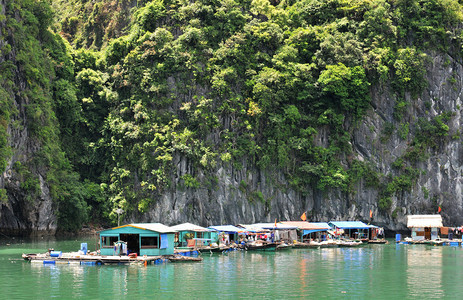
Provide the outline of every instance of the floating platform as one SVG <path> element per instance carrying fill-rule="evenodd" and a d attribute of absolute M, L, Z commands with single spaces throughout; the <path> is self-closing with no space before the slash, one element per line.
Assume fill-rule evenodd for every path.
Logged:
<path fill-rule="evenodd" d="M 171 262 L 200 262 L 204 259 L 200 257 L 177 255 L 173 255 L 171 256 L 165 256 L 166 259 Z"/>
<path fill-rule="evenodd" d="M 184 256 L 190 257 L 194 257 L 200 255 L 200 252 L 198 250 L 192 249 L 181 249 L 177 248 L 176 250 L 175 248 L 174 254 Z"/>
<path fill-rule="evenodd" d="M 47 252 L 48 253 L 34 254 L 23 254 L 22 258 L 33 263 L 40 263 L 45 265 L 58 264 L 96 265 L 140 265 L 157 264 L 169 261 L 197 261 L 196 258 L 190 259 L 180 255 L 147 256 L 115 256 L 93 255 L 84 255 L 77 253 L 61 253 L 57 255 Z M 187 259 L 178 258 L 183 257 Z"/>
<path fill-rule="evenodd" d="M 423 240 L 415 241 L 410 239 L 407 239 L 398 241 L 395 242 L 399 244 L 414 245 L 419 245 L 440 246 L 449 246 L 458 247 L 463 246 L 463 244 L 461 240 L 446 240 L 448 239 L 440 240 Z"/>

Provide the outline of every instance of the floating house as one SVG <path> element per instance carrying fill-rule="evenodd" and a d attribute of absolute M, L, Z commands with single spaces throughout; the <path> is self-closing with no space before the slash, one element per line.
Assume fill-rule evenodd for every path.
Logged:
<path fill-rule="evenodd" d="M 174 242 L 175 230 L 160 223 L 137 223 L 133 224 L 129 224 L 105 230 L 99 232 L 99 242 L 101 255 L 115 255 L 136 253 L 139 256 L 147 255 L 148 256 L 169 255 L 174 254 Z M 120 244 L 122 248 L 118 249 Z"/>
<path fill-rule="evenodd" d="M 211 230 L 194 224 L 188 223 L 180 224 L 170 227 L 176 231 L 175 235 L 174 244 L 175 247 L 198 247 L 210 245 L 212 237 L 211 236 Z"/>
<path fill-rule="evenodd" d="M 232 225 L 221 225 L 217 226 L 209 226 L 208 229 L 211 229 L 211 236 L 212 242 L 215 242 L 219 244 L 222 243 L 226 244 L 225 243 L 233 241 L 238 241 L 239 236 L 238 235 L 239 232 L 243 232 L 243 229 Z"/>
<path fill-rule="evenodd" d="M 274 237 L 275 241 L 281 240 L 285 240 L 292 241 L 296 239 L 297 239 L 297 231 L 298 227 L 293 225 L 288 225 L 281 222 L 279 223 L 261 223 L 251 224 L 254 226 L 269 230 L 274 231 Z"/>
<path fill-rule="evenodd" d="M 325 222 L 318 222 L 296 221 L 282 221 L 283 224 L 293 226 L 297 226 L 298 230 L 298 237 L 302 243 L 303 242 L 312 239 L 312 240 L 317 239 L 321 240 L 325 240 L 328 232 L 331 228 L 329 224 Z"/>
<path fill-rule="evenodd" d="M 334 229 L 335 233 L 341 237 L 345 238 L 362 239 L 370 239 L 370 232 L 371 226 L 364 223 L 360 221 L 332 221 L 327 223 Z"/>
<path fill-rule="evenodd" d="M 439 229 L 443 227 L 442 219 L 442 215 L 407 215 L 407 227 L 411 229 L 412 233 L 412 240 L 416 241 L 427 240 L 434 240 L 438 238 L 439 233 Z"/>
<path fill-rule="evenodd" d="M 257 234 L 264 233 L 268 232 L 268 230 L 251 224 L 239 224 L 236 226 L 242 228 L 243 232 L 246 234 Z"/>

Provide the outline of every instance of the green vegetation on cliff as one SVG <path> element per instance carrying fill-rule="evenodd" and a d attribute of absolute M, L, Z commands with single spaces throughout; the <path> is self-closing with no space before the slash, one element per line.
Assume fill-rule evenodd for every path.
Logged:
<path fill-rule="evenodd" d="M 20 69 L 28 83 L 26 87 L 28 128 L 41 147 L 30 167 L 48 168 L 47 181 L 58 204 L 63 228 L 77 228 L 88 217 L 88 207 L 92 207 L 94 215 L 115 220 L 115 208 L 123 208 L 127 213 L 147 211 L 163 192 L 172 187 L 177 171 L 174 160 L 182 155 L 191 164 L 190 173 L 179 176 L 184 188 L 207 187 L 211 183 L 200 180 L 199 173 L 210 174 L 220 165 L 231 164 L 238 169 L 243 159 L 271 173 L 278 169 L 286 174 L 292 188 L 303 193 L 311 186 L 324 191 L 334 188 L 353 193 L 353 184 L 361 180 L 380 191 L 379 207 L 388 211 L 392 195 L 411 189 L 418 173 L 412 168 L 427 150 L 437 146 L 436 141 L 447 136 L 449 115 L 430 120 L 420 119 L 413 132 L 419 132 L 406 154 L 397 164 L 396 172 L 383 177 L 371 164 L 352 158 L 351 135 L 370 107 L 370 86 L 385 85 L 396 98 L 395 113 L 398 123 L 406 110 L 408 93 L 416 98 L 426 85 L 425 67 L 428 51 L 446 51 L 459 58 L 462 53 L 462 6 L 455 0 L 311 0 L 274 2 L 266 0 L 132 1 L 58 1 L 54 3 L 55 21 L 51 27 L 52 11 L 47 1 L 16 0 L 8 8 L 10 28 L 14 28 L 17 67 L 3 61 L 2 70 Z M 0 169 L 4 169 L 12 150 L 6 144 L 6 128 L 15 113 L 6 95 L 13 95 L 12 71 L 0 73 L 7 80 L 0 90 Z M 399 136 L 408 137 L 409 123 L 395 127 L 391 124 L 384 134 L 384 140 L 397 129 Z M 78 217 L 65 222 L 76 211 Z"/>

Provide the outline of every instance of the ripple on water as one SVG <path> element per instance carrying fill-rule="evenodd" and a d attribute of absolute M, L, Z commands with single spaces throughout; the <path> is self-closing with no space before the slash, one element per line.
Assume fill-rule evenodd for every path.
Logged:
<path fill-rule="evenodd" d="M 13 299 L 86 298 L 94 299 L 133 298 L 166 298 L 170 299 L 190 297 L 205 299 L 230 298 L 254 298 L 265 299 L 308 298 L 313 299 L 346 297 L 364 299 L 373 298 L 377 299 L 406 298 L 450 298 L 462 293 L 460 286 L 463 279 L 463 252 L 462 248 L 401 245 L 396 244 L 365 246 L 359 248 L 295 249 L 277 253 L 235 251 L 227 255 L 203 255 L 203 262 L 175 264 L 171 263 L 143 267 L 137 266 L 103 266 L 53 265 L 32 264 L 18 259 L 23 252 L 36 248 L 37 244 L 26 244 L 18 247 L 14 245 L 10 248 L 0 247 L 0 289 L 2 296 Z M 66 241 L 66 243 L 56 242 L 55 248 L 80 246 L 80 241 Z"/>

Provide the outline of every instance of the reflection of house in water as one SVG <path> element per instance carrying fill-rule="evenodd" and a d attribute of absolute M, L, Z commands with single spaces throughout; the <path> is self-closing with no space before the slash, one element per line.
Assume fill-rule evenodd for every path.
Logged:
<path fill-rule="evenodd" d="M 421 246 L 412 246 L 407 249 L 407 288 L 410 292 L 406 293 L 412 298 L 441 298 L 444 294 L 442 283 L 443 268 L 442 265 L 442 253 L 446 247 L 434 247 L 430 250 L 427 249 Z"/>
<path fill-rule="evenodd" d="M 414 241 L 427 240 L 434 240 L 438 238 L 439 233 L 439 229 L 443 227 L 442 220 L 442 215 L 407 215 L 407 227 L 411 229 L 412 233 L 412 238 Z"/>

